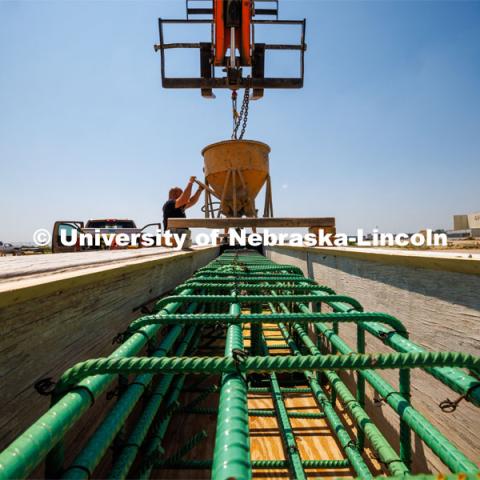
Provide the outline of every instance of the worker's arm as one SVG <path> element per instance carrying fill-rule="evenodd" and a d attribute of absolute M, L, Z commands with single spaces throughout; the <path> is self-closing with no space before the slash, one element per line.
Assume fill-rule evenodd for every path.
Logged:
<path fill-rule="evenodd" d="M 177 200 L 176 198 L 175 207 L 177 208 L 186 207 L 186 206 L 189 202 L 191 195 L 192 187 L 196 177 L 192 176 L 190 179 L 188 184 L 181 195 Z"/>
<path fill-rule="evenodd" d="M 186 209 L 191 207 L 196 204 L 203 190 L 203 187 L 199 186 L 199 187 L 195 193 L 190 199 L 185 206 Z"/>

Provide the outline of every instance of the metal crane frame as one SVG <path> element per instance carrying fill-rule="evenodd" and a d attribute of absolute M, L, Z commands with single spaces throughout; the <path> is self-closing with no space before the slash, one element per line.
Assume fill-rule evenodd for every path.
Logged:
<path fill-rule="evenodd" d="M 215 38 L 215 23 L 214 16 L 210 19 L 193 19 L 189 17 L 189 10 L 187 2 L 187 19 L 158 19 L 160 43 L 154 46 L 155 51 L 160 51 L 162 87 L 167 88 L 194 88 L 201 89 L 202 96 L 214 98 L 213 89 L 219 88 L 236 90 L 246 88 L 253 88 L 253 99 L 261 98 L 265 89 L 297 89 L 303 87 L 304 79 L 304 56 L 307 46 L 305 42 L 306 20 L 251 19 L 251 57 L 250 61 L 252 69 L 251 76 L 243 77 L 241 66 L 245 66 L 245 60 L 236 55 L 234 68 L 226 67 L 227 76 L 221 77 L 215 77 L 215 66 L 222 66 L 215 62 L 214 54 Z M 199 49 L 200 61 L 200 77 L 169 77 L 166 72 L 165 51 L 172 49 Z M 267 50 L 299 51 L 300 72 L 298 77 L 265 77 L 265 58 Z M 164 27 L 167 24 L 211 24 L 211 37 L 210 42 L 185 43 L 166 43 L 164 37 Z M 300 40 L 298 44 L 277 44 L 255 43 L 255 25 L 298 25 L 301 29 Z M 272 11 L 254 9 L 253 14 L 272 15 Z M 214 9 L 197 9 L 199 14 L 209 14 Z"/>

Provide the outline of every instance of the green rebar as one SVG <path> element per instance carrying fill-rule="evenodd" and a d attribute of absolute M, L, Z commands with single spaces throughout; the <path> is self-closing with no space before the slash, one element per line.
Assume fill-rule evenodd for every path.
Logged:
<path fill-rule="evenodd" d="M 271 344 L 267 346 L 269 347 L 268 348 L 272 350 L 288 350 L 288 345 L 284 344 Z"/>
<path fill-rule="evenodd" d="M 255 273 L 276 272 L 282 272 L 291 274 L 295 274 L 303 276 L 303 272 L 300 268 L 290 265 L 274 264 L 269 265 L 260 265 L 253 267 L 254 266 L 249 267 L 247 272 L 240 270 L 238 275 L 251 275 Z M 224 272 L 218 268 L 212 268 L 207 266 L 197 270 L 201 275 L 209 277 L 210 275 L 212 276 L 231 275 L 231 270 L 227 268 Z"/>
<path fill-rule="evenodd" d="M 302 463 L 304 469 L 334 469 L 349 468 L 351 463 L 347 460 L 303 460 Z M 185 460 L 167 465 L 169 469 L 193 469 L 208 470 L 212 468 L 212 460 Z M 288 461 L 284 460 L 252 460 L 252 469 L 260 470 L 265 469 L 288 469 Z"/>
<path fill-rule="evenodd" d="M 365 388 L 365 380 L 360 371 L 356 371 L 356 398 L 360 406 L 364 409 L 365 407 L 365 397 L 366 393 Z M 363 354 L 365 353 L 365 330 L 357 323 L 357 352 Z M 365 435 L 363 429 L 359 428 L 357 432 L 357 444 L 360 451 L 363 451 L 365 446 Z"/>
<path fill-rule="evenodd" d="M 300 394 L 311 393 L 311 389 L 308 387 L 281 387 L 282 394 L 283 393 L 291 393 Z M 248 389 L 248 393 L 259 394 L 265 393 L 269 393 L 271 391 L 266 387 L 251 387 Z"/>
<path fill-rule="evenodd" d="M 217 385 L 211 385 L 204 391 L 199 394 L 196 398 L 191 401 L 180 410 L 182 411 L 186 411 L 194 408 L 198 405 L 202 403 L 205 399 L 213 393 L 217 392 L 219 390 L 218 389 Z"/>
<path fill-rule="evenodd" d="M 363 369 L 362 374 L 366 380 L 405 421 L 433 451 L 452 472 L 473 472 L 477 470 L 477 466 L 461 452 L 422 415 L 416 410 L 386 381 L 371 369 Z M 319 333 L 323 334 L 342 354 L 354 355 L 353 350 L 331 329 L 327 326 L 321 323 L 316 323 L 315 327 Z M 430 367 L 427 363 L 423 368 Z M 402 368 L 401 364 L 397 368 Z"/>
<path fill-rule="evenodd" d="M 465 398 L 476 406 L 480 406 L 480 381 L 476 378 L 456 368 L 444 367 L 435 367 L 431 368 L 425 368 L 427 372 L 458 393 L 465 396 Z M 387 329 L 383 325 L 373 322 L 361 324 L 362 328 L 374 335 L 386 344 L 399 352 L 406 353 L 418 352 L 419 353 L 427 351 L 411 341 L 404 334 L 398 334 Z M 348 307 L 341 303 L 334 302 L 331 306 L 336 312 L 348 312 Z M 318 290 L 319 295 L 325 294 Z M 333 332 L 338 334 L 338 331 Z"/>
<path fill-rule="evenodd" d="M 139 376 L 133 381 L 96 430 L 85 446 L 62 475 L 63 478 L 74 479 L 91 478 L 94 470 L 113 441 L 116 435 L 151 382 L 153 378 L 153 374 L 144 374 Z M 173 346 L 182 331 L 182 326 L 176 326 L 165 336 L 160 345 L 153 355 L 155 357 L 160 357 L 166 355 Z M 195 327 L 191 327 L 190 331 L 189 340 L 193 335 Z"/>
<path fill-rule="evenodd" d="M 478 472 L 470 473 L 446 474 L 422 474 L 401 476 L 387 477 L 391 480 L 480 480 L 480 470 L 476 471 Z M 373 480 L 385 480 L 385 477 L 379 476 Z M 363 480 L 359 478 L 355 480 Z"/>
<path fill-rule="evenodd" d="M 155 465 L 156 468 L 163 467 L 168 467 L 169 464 L 178 462 L 188 453 L 196 447 L 200 443 L 208 437 L 207 433 L 204 429 L 196 434 L 184 445 L 176 452 L 167 458 L 166 460 L 157 462 Z"/>
<path fill-rule="evenodd" d="M 251 334 L 250 339 L 251 341 L 249 350 L 251 355 L 260 355 L 262 352 L 262 323 L 257 323 L 255 324 L 251 324 L 250 327 Z M 256 314 L 261 313 L 261 305 L 255 303 L 251 308 L 251 312 Z"/>
<path fill-rule="evenodd" d="M 205 325 L 214 324 L 220 322 L 230 325 L 236 325 L 244 323 L 257 323 L 270 322 L 268 323 L 309 322 L 319 321 L 326 322 L 336 322 L 361 323 L 367 325 L 368 322 L 384 323 L 390 326 L 395 330 L 405 335 L 407 334 L 406 330 L 402 323 L 396 318 L 384 313 L 360 312 L 336 313 L 323 313 L 319 312 L 299 313 L 295 312 L 287 315 L 274 313 L 268 315 L 268 317 L 262 314 L 241 314 L 235 315 L 218 313 L 196 314 L 147 315 L 134 321 L 126 331 L 132 333 L 138 329 L 146 325 L 164 325 L 181 323 L 185 325 L 196 325 L 201 324 Z"/>
<path fill-rule="evenodd" d="M 212 407 L 199 407 L 188 409 L 184 408 L 179 411 L 179 413 L 195 414 L 212 415 L 218 415 L 218 408 Z M 326 416 L 322 413 L 308 412 L 292 411 L 288 410 L 287 413 L 290 418 L 318 419 L 324 418 Z M 248 409 L 248 416 L 267 417 L 275 417 L 276 415 L 275 410 L 263 409 Z"/>
<path fill-rule="evenodd" d="M 453 471 L 462 471 L 464 467 L 470 472 L 474 463 L 470 460 L 433 427 L 419 412 L 409 405 L 410 397 L 410 371 L 400 367 L 400 394 L 396 392 L 391 385 L 373 372 L 361 371 L 360 375 L 373 386 L 394 410 L 400 415 L 400 433 L 401 457 L 408 467 L 411 463 L 411 429 L 415 431 L 444 463 Z M 426 371 L 450 386 L 455 377 L 459 377 L 460 371 L 465 378 L 465 372 L 455 369 L 425 368 Z M 342 354 L 354 352 L 343 342 L 335 331 L 330 330 L 328 339 Z M 465 392 L 458 383 L 456 387 L 466 396 L 474 390 L 480 390 L 474 386 Z M 335 303 L 331 305 L 336 309 L 343 312 L 348 308 L 344 305 Z M 373 333 L 375 329 L 368 328 L 376 324 L 359 324 L 360 327 Z M 314 325 L 321 334 L 328 328 L 324 325 L 319 323 Z M 414 345 L 405 335 L 402 339 L 405 345 Z M 307 313 L 309 309 L 304 305 L 300 305 L 300 310 Z M 412 350 L 426 352 L 419 347 Z M 480 386 L 480 382 L 472 378 L 476 385 Z M 377 387 L 382 388 L 380 393 Z"/>
<path fill-rule="evenodd" d="M 165 410 L 168 412 L 168 416 L 162 413 L 156 422 L 152 426 L 152 434 L 149 442 L 147 446 L 145 456 L 148 461 L 143 461 L 138 472 L 135 477 L 142 480 L 150 478 L 151 472 L 154 466 L 156 460 L 155 456 L 165 435 L 169 425 L 174 409 L 172 406 L 176 404 L 183 387 L 186 377 L 184 375 L 175 377 L 168 401 L 167 401 Z M 117 478 L 111 474 L 110 478 L 115 479 Z"/>
<path fill-rule="evenodd" d="M 405 419 L 400 415 L 400 457 L 410 470 L 412 462 L 411 428 Z M 410 369 L 400 369 L 399 374 L 399 392 L 408 404 L 410 404 L 411 394 L 410 373 Z"/>
<path fill-rule="evenodd" d="M 237 283 L 233 282 L 223 283 L 213 283 L 193 282 L 193 281 L 178 287 L 173 292 L 177 293 L 185 288 L 196 289 L 202 289 L 216 291 L 231 291 L 232 289 L 254 291 L 273 290 L 271 289 L 280 290 L 287 290 L 291 293 L 303 293 L 318 290 L 324 291 L 331 294 L 335 294 L 331 288 L 325 286 L 311 285 L 297 285 L 293 286 L 285 283 L 281 284 L 277 283 Z"/>
<path fill-rule="evenodd" d="M 324 372 L 332 387 L 330 403 L 334 408 L 336 401 L 336 393 L 338 392 L 344 404 L 348 409 L 357 423 L 357 446 L 361 452 L 364 446 L 358 440 L 359 431 L 366 434 L 379 458 L 388 468 L 392 475 L 402 475 L 407 474 L 409 470 L 396 453 L 393 448 L 372 421 L 365 411 L 364 406 L 357 402 L 349 390 L 337 374 L 331 371 Z M 321 355 L 321 353 L 302 326 L 298 324 L 293 324 L 293 328 L 298 337 L 312 355 Z M 282 331 L 293 352 L 298 351 L 298 347 L 290 336 L 288 331 L 285 327 Z M 286 313 L 290 313 L 288 309 L 284 304 L 280 304 L 280 308 Z M 307 307 L 301 305 L 301 310 L 305 310 Z"/>
<path fill-rule="evenodd" d="M 475 369 L 480 367 L 480 356 L 459 352 L 392 353 L 384 354 L 355 354 L 353 352 L 347 355 L 324 355 L 320 357 L 312 355 L 296 356 L 248 357 L 240 363 L 230 356 L 222 357 L 184 357 L 162 358 L 141 357 L 119 358 L 98 358 L 79 363 L 65 372 L 57 383 L 57 387 L 60 392 L 67 391 L 79 381 L 89 376 L 103 374 L 157 373 L 206 374 L 236 374 L 239 370 L 243 373 L 298 372 L 305 370 L 374 370 L 408 368 L 423 368 L 435 366 L 451 366 Z M 236 325 L 230 327 L 241 328 Z"/>
<path fill-rule="evenodd" d="M 307 283 L 316 284 L 314 280 L 306 278 L 302 275 L 286 275 L 282 274 L 270 275 L 238 274 L 231 274 L 227 275 L 224 275 L 217 278 L 209 276 L 195 276 L 191 279 L 184 282 L 184 285 L 188 287 L 190 283 L 205 282 L 206 284 L 215 283 L 224 283 L 230 281 L 234 281 L 238 282 L 242 279 L 253 280 L 257 282 L 267 282 L 286 281 L 294 283 L 298 282 L 303 284 Z"/>
<path fill-rule="evenodd" d="M 284 445 L 285 452 L 289 462 L 289 468 L 293 477 L 297 480 L 306 480 L 306 475 L 303 467 L 296 440 L 289 418 L 288 412 L 285 405 L 279 383 L 274 372 L 270 374 L 271 393 L 277 415 L 277 420 Z M 262 348 L 264 354 L 268 356 L 268 347 L 264 338 Z"/>
<path fill-rule="evenodd" d="M 142 444 L 146 437 L 149 429 L 156 415 L 174 378 L 172 374 L 163 376 L 161 380 L 154 390 L 128 438 L 124 447 L 115 461 L 108 477 L 117 480 L 126 478 L 130 469 L 133 464 Z M 183 355 L 186 351 L 196 331 L 196 327 L 191 327 L 178 347 L 175 353 L 177 355 Z"/>
<path fill-rule="evenodd" d="M 337 414 L 333 406 L 312 372 L 304 371 L 305 376 L 319 405 L 325 413 L 327 421 L 331 429 L 335 434 L 338 440 L 349 460 L 351 465 L 357 474 L 364 479 L 370 479 L 372 476 L 357 447 L 350 437 L 341 420 Z M 301 356 L 300 351 L 291 337 L 285 325 L 281 324 L 279 326 L 285 339 L 290 346 L 294 355 Z"/>
<path fill-rule="evenodd" d="M 348 388 L 337 374 L 330 371 L 324 372 L 332 387 L 339 395 L 343 403 L 352 415 L 358 425 L 358 429 L 365 433 L 371 443 L 374 450 L 378 455 L 380 459 L 387 467 L 392 475 L 404 475 L 409 473 L 409 469 L 402 461 L 390 444 L 367 414 L 363 406 L 357 401 Z M 294 324 L 294 328 L 300 339 L 313 355 L 322 355 L 301 325 Z"/>
<path fill-rule="evenodd" d="M 268 302 L 287 302 L 291 301 L 300 302 L 308 302 L 325 303 L 330 304 L 334 302 L 342 302 L 350 305 L 352 309 L 359 311 L 363 310 L 361 304 L 353 298 L 345 295 L 332 295 L 300 294 L 282 294 L 273 298 L 269 295 L 191 295 L 187 296 L 183 295 L 173 296 L 168 297 L 157 302 L 157 307 L 162 308 L 167 304 L 171 302 L 191 303 L 220 303 L 229 304 L 235 301 L 240 304 L 264 304 Z M 397 325 L 400 323 L 397 320 Z"/>
<path fill-rule="evenodd" d="M 232 325 L 228 326 L 225 348 L 225 354 L 228 361 L 232 363 L 233 369 L 229 372 L 223 372 L 220 395 L 212 470 L 212 478 L 218 480 L 235 478 L 249 480 L 252 476 L 250 454 L 247 396 L 247 386 L 245 378 L 238 370 L 238 361 L 233 359 L 234 351 L 243 350 L 242 326 L 238 325 Z M 231 303 L 230 310 L 231 315 L 239 315 L 242 307 L 237 303 Z"/>

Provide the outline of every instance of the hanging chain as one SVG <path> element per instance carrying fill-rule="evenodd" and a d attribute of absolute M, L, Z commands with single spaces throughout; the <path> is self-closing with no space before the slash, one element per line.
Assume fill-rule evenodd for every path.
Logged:
<path fill-rule="evenodd" d="M 237 110 L 237 92 L 235 91 L 232 92 L 232 101 L 233 121 L 233 125 L 232 140 L 242 140 L 245 133 L 248 119 L 249 103 L 249 97 L 250 93 L 249 88 L 246 88 L 245 91 L 241 108 L 239 113 Z M 238 131 L 241 125 L 240 135 L 238 137 Z"/>
<path fill-rule="evenodd" d="M 245 89 L 244 97 L 240 113 L 240 118 L 244 117 L 243 118 L 242 127 L 241 132 L 239 138 L 240 140 L 243 139 L 245 132 L 247 124 L 248 119 L 249 107 L 249 96 L 250 92 L 248 88 Z"/>
<path fill-rule="evenodd" d="M 232 107 L 233 125 L 233 129 L 231 138 L 232 140 L 236 139 L 236 131 L 238 128 L 237 124 L 239 116 L 239 114 L 237 110 L 237 91 L 233 89 L 231 97 L 232 101 Z"/>

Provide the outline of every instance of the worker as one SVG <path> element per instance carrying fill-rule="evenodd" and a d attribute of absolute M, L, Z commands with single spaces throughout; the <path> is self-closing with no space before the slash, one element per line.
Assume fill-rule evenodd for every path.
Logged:
<path fill-rule="evenodd" d="M 169 197 L 163 206 L 163 219 L 164 231 L 167 231 L 168 227 L 168 218 L 186 218 L 185 210 L 196 204 L 204 188 L 200 186 L 192 196 L 192 188 L 196 178 L 195 176 L 191 176 L 189 180 L 188 184 L 184 190 L 178 187 L 174 187 L 169 190 Z M 188 249 L 191 244 L 189 229 L 169 229 L 171 233 L 175 233 L 180 234 L 184 233 L 188 235 L 188 240 L 184 244 Z"/>

